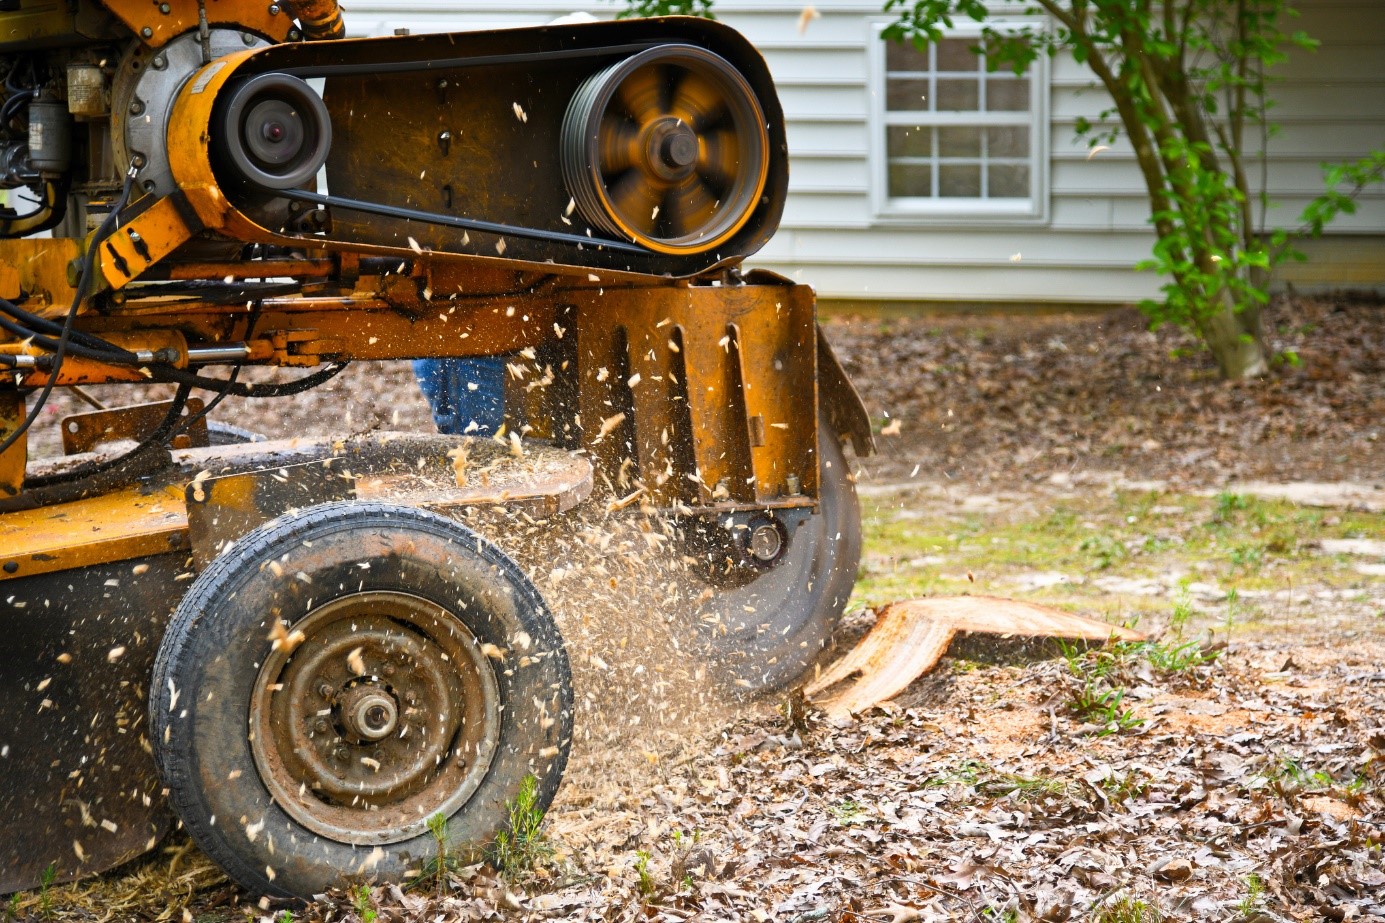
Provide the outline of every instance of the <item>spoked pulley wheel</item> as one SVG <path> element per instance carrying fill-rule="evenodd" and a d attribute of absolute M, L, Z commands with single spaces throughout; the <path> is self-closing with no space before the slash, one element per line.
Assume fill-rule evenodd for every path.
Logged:
<path fill-rule="evenodd" d="M 584 81 L 572 98 L 563 121 L 561 161 L 564 179 L 581 215 L 596 228 L 665 254 L 692 254 L 711 250 L 740 231 L 759 204 L 768 173 L 769 141 L 762 110 L 749 83 L 729 62 L 708 50 L 692 45 L 671 44 L 651 48 L 611 65 Z"/>
<path fill-rule="evenodd" d="M 507 808 L 531 774 L 536 777 L 538 806 L 545 809 L 557 790 L 572 736 L 572 688 L 563 642 L 538 592 L 510 558 L 453 520 L 409 507 L 345 501 L 287 514 L 241 537 L 193 582 L 169 625 L 155 665 L 150 701 L 154 757 L 176 813 L 196 841 L 232 878 L 258 894 L 307 898 L 351 877 L 403 880 L 436 854 L 429 818 L 444 816 L 451 853 L 475 861 L 508 821 Z"/>

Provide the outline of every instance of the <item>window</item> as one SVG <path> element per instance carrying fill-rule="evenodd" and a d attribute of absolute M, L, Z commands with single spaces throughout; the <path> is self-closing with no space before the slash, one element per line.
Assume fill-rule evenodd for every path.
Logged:
<path fill-rule="evenodd" d="M 980 34 L 958 30 L 923 49 L 875 37 L 875 87 L 876 114 L 873 153 L 877 212 L 886 217 L 942 217 L 950 220 L 1033 219 L 1044 217 L 1047 133 L 1044 100 L 1047 88 L 1046 60 L 1041 59 L 1023 76 L 1009 70 L 988 72 L 984 57 L 973 52 Z"/>

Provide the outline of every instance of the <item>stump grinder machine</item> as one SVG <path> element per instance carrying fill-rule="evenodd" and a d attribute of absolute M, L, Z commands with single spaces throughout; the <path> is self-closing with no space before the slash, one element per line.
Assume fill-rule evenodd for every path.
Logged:
<path fill-rule="evenodd" d="M 403 879 L 434 854 L 428 819 L 443 815 L 457 855 L 480 856 L 506 822 L 506 804 L 533 775 L 544 808 L 557 790 L 572 736 L 573 696 L 565 647 L 541 594 L 511 558 L 449 513 L 488 504 L 553 517 L 585 501 L 595 485 L 675 519 L 712 592 L 694 627 L 709 667 L 736 688 L 782 687 L 814 661 L 846 602 L 859 556 L 859 515 L 842 448 L 870 451 L 869 419 L 817 329 L 811 289 L 740 265 L 775 232 L 786 198 L 787 154 L 782 113 L 764 62 L 744 38 L 715 22 L 677 18 L 347 40 L 336 0 L 0 0 L 0 338 L 0 821 L 0 893 L 98 872 L 150 850 L 177 821 L 240 885 L 266 896 L 307 897 L 349 877 Z M 285 399 L 332 378 L 348 361 L 507 355 L 511 441 L 399 433 L 257 441 L 208 417 L 224 397 Z M 145 401 L 71 414 L 60 422 L 64 456 L 29 458 L 28 438 L 54 388 L 161 384 Z M 273 376 L 241 375 L 251 365 L 302 369 Z"/>

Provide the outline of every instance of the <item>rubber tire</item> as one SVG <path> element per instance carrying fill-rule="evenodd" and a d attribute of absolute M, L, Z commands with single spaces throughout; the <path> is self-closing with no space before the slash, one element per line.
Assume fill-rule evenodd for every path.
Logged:
<path fill-rule="evenodd" d="M 861 519 L 858 499 L 840 440 L 824 416 L 819 422 L 820 491 L 818 512 L 794 532 L 784 558 L 748 586 L 719 589 L 711 603 L 727 631 L 714 634 L 709 643 L 712 670 L 718 681 L 729 689 L 750 695 L 786 688 L 811 668 L 829 643 L 854 589 L 861 553 Z"/>
<path fill-rule="evenodd" d="M 572 737 L 573 697 L 569 664 L 559 631 L 537 590 L 508 556 L 454 520 L 415 508 L 370 502 L 330 503 L 282 516 L 241 537 L 193 582 L 167 629 L 155 663 L 150 700 L 151 735 L 158 772 L 175 811 L 197 844 L 238 884 L 259 895 L 308 899 L 351 876 L 399 881 L 437 854 L 430 833 L 381 847 L 348 845 L 306 831 L 274 802 L 259 775 L 247 736 L 251 691 L 268 648 L 269 614 L 273 607 L 290 626 L 329 598 L 330 588 L 404 590 L 445 606 L 463 621 L 481 644 L 495 644 L 504 654 L 493 662 L 502 713 L 497 746 L 488 772 L 475 792 L 449 819 L 448 830 L 454 854 L 475 862 L 507 822 L 506 801 L 514 799 L 526 774 L 538 777 L 538 805 L 545 810 L 555 795 L 566 763 Z M 511 641 L 522 630 L 533 640 L 524 666 Z M 249 839 L 243 818 L 265 820 L 266 835 Z M 315 599 L 306 603 L 296 591 L 304 587 L 300 573 L 308 577 Z M 288 566 L 268 568 L 277 559 Z"/>
<path fill-rule="evenodd" d="M 208 420 L 207 425 L 210 446 L 226 446 L 262 442 L 266 441 L 266 436 L 247 429 L 222 422 Z"/>

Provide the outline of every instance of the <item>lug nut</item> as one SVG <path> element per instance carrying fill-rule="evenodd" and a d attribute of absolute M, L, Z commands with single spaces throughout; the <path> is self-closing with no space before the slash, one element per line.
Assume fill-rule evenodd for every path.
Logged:
<path fill-rule="evenodd" d="M 317 690 L 320 697 L 325 698 L 331 698 L 335 691 L 331 684 L 323 683 L 319 685 Z"/>
<path fill-rule="evenodd" d="M 326 733 L 329 728 L 328 722 L 322 718 L 318 718 L 314 723 L 314 730 L 319 733 Z"/>

